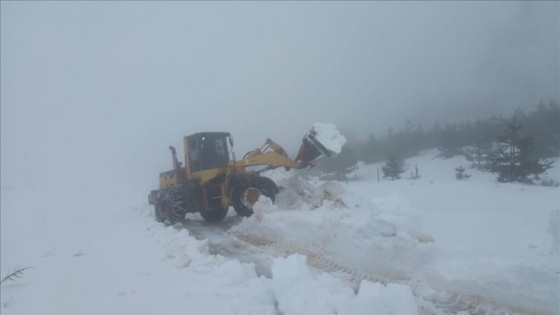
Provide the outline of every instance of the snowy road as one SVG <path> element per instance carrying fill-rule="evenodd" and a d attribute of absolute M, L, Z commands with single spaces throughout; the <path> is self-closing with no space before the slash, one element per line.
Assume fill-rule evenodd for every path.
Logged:
<path fill-rule="evenodd" d="M 208 240 L 209 248 L 210 253 L 232 259 L 236 259 L 243 263 L 250 263 L 254 264 L 257 275 L 272 278 L 271 270 L 273 259 L 282 256 L 280 252 L 262 245 L 257 242 L 244 241 L 237 237 L 233 234 L 228 232 L 230 228 L 241 222 L 242 218 L 231 214 L 218 224 L 208 223 L 201 219 L 199 215 L 188 215 L 188 219 L 182 224 L 175 225 L 175 229 L 187 229 L 192 236 L 199 240 Z"/>
<path fill-rule="evenodd" d="M 307 264 L 318 273 L 324 272 L 345 281 L 355 292 L 359 291 L 360 283 L 364 280 L 385 285 L 392 283 L 404 284 L 410 286 L 418 306 L 419 314 L 457 313 L 467 311 L 472 315 L 511 314 L 516 312 L 479 296 L 470 296 L 450 291 L 436 291 L 427 284 L 417 280 L 407 279 L 388 278 L 383 275 L 364 270 L 357 269 L 347 264 L 342 260 L 331 257 L 321 248 L 310 249 L 300 242 L 284 243 L 270 240 L 265 237 L 249 236 L 229 231 L 241 222 L 241 218 L 234 215 L 229 216 L 219 224 L 210 224 L 193 215 L 182 224 L 175 225 L 176 230 L 187 229 L 194 238 L 201 240 L 208 240 L 209 252 L 246 263 L 254 263 L 257 274 L 268 278 L 272 277 L 271 267 L 275 258 L 299 254 L 305 256 Z"/>
<path fill-rule="evenodd" d="M 224 221 L 216 225 L 207 224 L 196 214 L 188 215 L 184 228 L 165 227 L 154 220 L 152 208 L 145 203 L 145 192 L 109 190 L 102 194 L 94 190 L 14 189 L 3 190 L 1 202 L 1 274 L 5 275 L 16 267 L 32 266 L 21 279 L 3 284 L 0 294 L 2 314 L 49 313 L 69 314 L 100 313 L 291 314 L 295 313 L 348 314 L 439 314 L 556 314 L 560 306 L 559 211 L 560 188 L 495 183 L 494 177 L 473 171 L 470 181 L 457 182 L 453 177 L 453 169 L 465 161 L 459 158 L 448 160 L 433 159 L 433 152 L 407 162 L 420 167 L 422 179 L 376 182 L 375 165 L 361 167 L 357 172 L 357 179 L 347 184 L 299 178 L 294 173 L 276 172 L 267 174 L 284 188 L 273 205 L 266 199 L 258 200 L 253 217 L 240 219 L 232 209 Z M 557 168 L 551 176 L 560 177 Z"/>

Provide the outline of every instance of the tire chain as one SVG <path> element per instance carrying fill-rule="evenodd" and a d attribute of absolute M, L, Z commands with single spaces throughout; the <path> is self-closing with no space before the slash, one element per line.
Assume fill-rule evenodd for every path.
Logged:
<path fill-rule="evenodd" d="M 182 195 L 180 191 L 176 189 L 167 189 L 162 197 L 170 201 L 171 205 L 171 212 L 169 217 L 165 221 L 169 220 L 171 225 L 175 223 L 183 221 L 186 213 L 185 199 Z"/>

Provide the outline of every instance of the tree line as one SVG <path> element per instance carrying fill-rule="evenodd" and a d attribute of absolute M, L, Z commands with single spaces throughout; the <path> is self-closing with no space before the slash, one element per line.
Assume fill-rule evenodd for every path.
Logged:
<path fill-rule="evenodd" d="M 483 169 L 489 165 L 492 158 L 496 166 L 509 158 L 511 163 L 512 156 L 516 155 L 525 161 L 536 161 L 543 159 L 560 156 L 560 106 L 558 102 L 552 100 L 547 103 L 541 102 L 528 112 L 519 109 L 509 116 L 492 116 L 485 119 L 469 120 L 453 123 L 434 123 L 432 127 L 427 129 L 420 125 L 415 125 L 409 118 L 402 127 L 397 129 L 390 127 L 385 135 L 377 136 L 371 133 L 367 141 L 349 143 L 343 147 L 341 153 L 335 158 L 322 161 L 317 165 L 319 170 L 327 172 L 338 172 L 349 173 L 358 160 L 367 164 L 411 157 L 417 155 L 423 150 L 438 148 L 441 158 L 449 158 L 461 154 L 465 155 L 478 169 L 489 171 L 497 171 L 498 165 L 491 169 Z M 498 150 L 507 150 L 501 153 L 501 158 Z M 507 141 L 511 141 L 508 148 Z M 531 167 L 535 168 L 534 163 Z"/>

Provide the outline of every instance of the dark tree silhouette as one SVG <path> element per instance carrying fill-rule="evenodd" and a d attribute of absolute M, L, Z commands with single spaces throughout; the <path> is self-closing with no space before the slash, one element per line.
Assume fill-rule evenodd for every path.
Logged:
<path fill-rule="evenodd" d="M 340 154 L 335 157 L 331 159 L 324 159 L 318 163 L 317 168 L 324 172 L 336 172 L 336 179 L 339 180 L 345 179 L 347 182 L 347 174 L 351 173 L 355 168 L 356 164 L 358 160 L 355 156 L 354 152 L 349 145 L 344 145 L 341 150 Z"/>
<path fill-rule="evenodd" d="M 455 176 L 457 180 L 463 180 L 467 179 L 471 177 L 471 175 L 466 173 L 465 169 L 461 166 L 455 168 L 456 172 Z"/>
<path fill-rule="evenodd" d="M 389 177 L 393 180 L 401 178 L 400 173 L 401 175 L 404 171 L 404 162 L 401 158 L 391 157 L 386 163 L 386 164 L 382 166 L 382 170 L 384 175 L 383 178 L 385 178 Z"/>
<path fill-rule="evenodd" d="M 514 182 L 533 183 L 532 175 L 537 179 L 539 175 L 552 167 L 552 161 L 543 161 L 542 163 L 538 160 L 531 157 L 533 143 L 531 137 L 521 137 L 519 135 L 522 125 L 514 119 L 510 122 L 506 123 L 507 129 L 507 133 L 498 138 L 499 142 L 497 146 L 490 154 L 487 166 L 488 171 L 495 174 L 498 173 L 498 182 Z"/>

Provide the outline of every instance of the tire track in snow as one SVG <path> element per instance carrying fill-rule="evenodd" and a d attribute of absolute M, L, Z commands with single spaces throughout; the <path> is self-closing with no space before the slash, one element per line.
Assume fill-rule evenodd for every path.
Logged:
<path fill-rule="evenodd" d="M 320 248 L 313 248 L 294 241 L 290 242 L 273 240 L 260 236 L 229 232 L 230 228 L 238 224 L 242 219 L 235 217 L 230 217 L 218 224 L 212 224 L 197 220 L 186 220 L 181 228 L 187 229 L 192 236 L 198 239 L 208 239 L 210 253 L 239 260 L 245 263 L 254 263 L 257 275 L 272 278 L 271 267 L 274 259 L 295 254 L 306 255 L 309 267 L 318 272 L 325 272 L 346 282 L 356 293 L 362 280 L 384 284 L 393 283 L 409 285 L 417 302 L 419 314 L 456 314 L 462 311 L 468 311 L 470 315 L 489 315 L 526 314 L 531 312 L 524 310 L 513 311 L 495 305 L 490 301 L 486 301 L 482 297 L 468 296 L 448 291 L 436 291 L 432 289 L 428 295 L 424 292 L 426 285 L 407 277 L 395 278 L 390 278 L 374 272 L 353 267 L 342 261 L 331 256 Z"/>
<path fill-rule="evenodd" d="M 257 275 L 272 278 L 271 267 L 274 256 L 267 253 L 257 244 L 252 244 L 231 236 L 227 231 L 233 226 L 240 222 L 242 218 L 234 217 L 229 217 L 217 224 L 213 223 L 209 223 L 199 220 L 186 220 L 176 228 L 180 229 L 184 229 L 188 230 L 190 235 L 199 240 L 208 239 L 209 254 L 217 254 L 228 258 L 237 259 L 243 263 L 254 263 Z"/>
<path fill-rule="evenodd" d="M 269 252 L 275 252 L 283 257 L 295 254 L 306 255 L 308 265 L 318 271 L 326 272 L 335 277 L 348 282 L 356 293 L 362 280 L 384 284 L 393 283 L 409 285 L 417 301 L 419 314 L 456 314 L 462 311 L 467 311 L 471 315 L 494 315 L 517 314 L 527 314 L 528 312 L 524 310 L 512 311 L 495 305 L 490 301 L 486 301 L 482 297 L 472 296 L 465 296 L 459 293 L 446 291 L 438 292 L 432 289 L 433 293 L 428 296 L 421 291 L 426 287 L 423 283 L 407 278 L 395 279 L 391 279 L 379 274 L 369 271 L 361 270 L 348 265 L 330 256 L 320 249 L 313 249 L 296 242 L 284 242 L 269 240 L 264 237 L 227 232 L 234 237 L 246 243 L 265 248 Z"/>
<path fill-rule="evenodd" d="M 313 249 L 294 242 L 283 242 L 267 240 L 265 238 L 235 233 L 229 233 L 234 237 L 244 242 L 255 245 L 268 248 L 270 252 L 276 252 L 284 257 L 294 254 L 299 254 L 307 256 L 307 264 L 316 269 L 330 274 L 337 273 L 343 275 L 344 279 L 353 284 L 356 289 L 361 280 L 368 280 L 372 282 L 379 282 L 383 284 L 390 282 L 389 279 L 372 273 L 365 273 L 359 270 L 353 268 L 331 257 L 321 250 Z"/>

